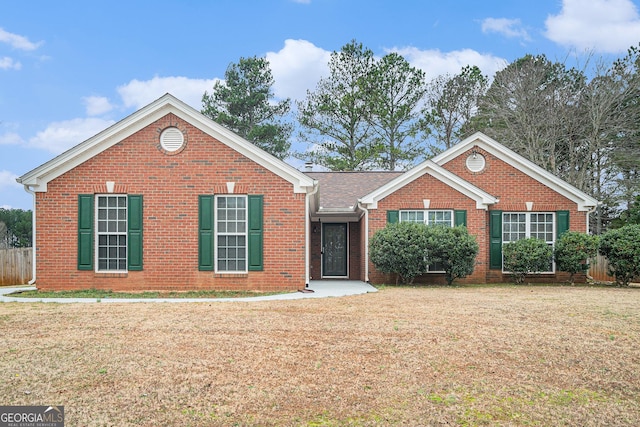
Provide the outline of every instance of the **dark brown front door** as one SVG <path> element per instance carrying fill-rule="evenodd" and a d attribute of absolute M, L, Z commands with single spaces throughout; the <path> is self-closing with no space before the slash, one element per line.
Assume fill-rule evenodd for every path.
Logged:
<path fill-rule="evenodd" d="M 347 243 L 347 223 L 322 223 L 322 259 L 323 277 L 345 277 L 348 275 L 347 270 L 347 256 L 348 252 Z"/>

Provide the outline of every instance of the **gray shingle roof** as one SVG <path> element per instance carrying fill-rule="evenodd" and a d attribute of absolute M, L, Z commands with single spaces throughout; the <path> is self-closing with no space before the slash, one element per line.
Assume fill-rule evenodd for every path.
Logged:
<path fill-rule="evenodd" d="M 352 209 L 357 204 L 357 200 L 402 174 L 404 172 L 388 171 L 363 171 L 361 172 L 305 172 L 305 174 L 319 182 L 320 206 L 325 209 L 340 208 Z"/>

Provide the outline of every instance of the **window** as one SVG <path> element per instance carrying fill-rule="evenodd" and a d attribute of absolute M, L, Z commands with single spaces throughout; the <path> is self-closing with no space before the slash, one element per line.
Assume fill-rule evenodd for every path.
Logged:
<path fill-rule="evenodd" d="M 198 270 L 203 271 L 213 271 L 225 273 L 245 273 L 251 271 L 264 271 L 263 257 L 263 195 L 244 195 L 240 196 L 228 195 L 198 195 Z"/>
<path fill-rule="evenodd" d="M 528 213 L 519 212 L 515 213 L 503 213 L 502 222 L 502 242 L 507 243 L 526 238 L 537 238 L 546 241 L 548 245 L 553 246 L 555 241 L 555 220 L 554 213 Z M 554 272 L 554 264 L 552 258 L 549 263 L 549 268 L 546 272 Z"/>
<path fill-rule="evenodd" d="M 405 210 L 400 212 L 400 222 L 413 222 L 424 223 L 428 225 L 436 225 L 453 226 L 453 211 L 449 210 Z"/>
<path fill-rule="evenodd" d="M 407 210 L 405 211 L 400 211 L 400 222 L 411 222 L 424 223 L 428 225 L 438 225 L 452 227 L 453 225 L 453 211 L 449 210 Z M 435 263 L 428 266 L 428 272 L 444 272 L 444 268 L 441 263 Z"/>
<path fill-rule="evenodd" d="M 247 272 L 247 196 L 216 196 L 216 246 L 215 250 L 216 254 L 216 271 L 227 272 Z"/>
<path fill-rule="evenodd" d="M 127 271 L 127 196 L 123 195 L 97 195 L 97 213 L 96 217 L 97 225 L 97 271 Z"/>

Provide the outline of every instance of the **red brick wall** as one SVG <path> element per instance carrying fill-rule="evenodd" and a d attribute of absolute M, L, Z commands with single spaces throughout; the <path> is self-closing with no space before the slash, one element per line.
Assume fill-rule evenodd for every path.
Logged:
<path fill-rule="evenodd" d="M 426 174 L 378 202 L 378 209 L 369 210 L 370 220 L 369 237 L 386 225 L 386 210 L 411 209 L 424 209 L 423 199 L 430 199 L 430 209 L 467 209 L 467 225 L 469 232 L 475 236 L 480 247 L 475 269 L 472 275 L 464 279 L 458 279 L 457 283 L 477 283 L 511 281 L 510 277 L 503 275 L 500 270 L 489 270 L 489 212 L 477 209 L 474 201 L 429 175 Z M 508 211 L 526 211 L 525 201 L 533 202 L 533 211 L 553 212 L 559 210 L 570 210 L 570 230 L 586 232 L 586 212 L 577 212 L 577 204 L 535 180 L 498 158 L 482 151 L 477 151 L 486 157 L 486 167 L 481 173 L 472 173 L 466 169 L 465 161 L 471 150 L 445 163 L 444 167 L 469 182 L 501 200 L 489 209 Z M 376 272 L 374 265 L 369 264 L 371 283 L 393 283 L 396 278 Z M 427 274 L 416 281 L 427 283 L 445 283 L 441 274 Z M 563 273 L 552 275 L 545 275 L 538 279 L 544 281 L 557 281 L 566 280 L 567 275 Z"/>
<path fill-rule="evenodd" d="M 348 230 L 349 238 L 349 279 L 356 280 L 360 280 L 361 274 L 361 246 L 360 225 L 361 222 L 348 222 L 349 232 Z"/>
<path fill-rule="evenodd" d="M 378 230 L 385 227 L 387 223 L 387 210 L 424 209 L 424 199 L 430 199 L 430 209 L 452 209 L 467 210 L 467 226 L 470 232 L 478 237 L 478 242 L 482 249 L 484 238 L 485 218 L 486 210 L 477 210 L 475 201 L 448 186 L 427 173 L 378 202 L 378 209 L 369 209 L 369 233 L 370 237 Z M 379 284 L 384 283 L 395 283 L 395 278 L 381 273 L 376 270 L 372 263 L 369 263 L 369 278 L 371 283 Z M 474 282 L 483 281 L 486 270 L 485 260 L 486 256 L 481 249 L 476 268 L 473 276 Z M 441 274 L 428 274 L 423 279 L 430 283 L 436 281 L 441 282 Z"/>
<path fill-rule="evenodd" d="M 311 225 L 310 260 L 311 261 L 310 268 L 310 272 L 311 280 L 320 280 L 322 277 L 322 240 L 321 238 L 322 234 L 321 230 L 323 225 L 319 222 L 313 222 Z"/>
<path fill-rule="evenodd" d="M 166 290 L 207 289 L 253 289 L 257 290 L 300 289 L 305 286 L 305 194 L 293 194 L 293 185 L 170 113 L 161 119 L 50 182 L 46 193 L 37 193 L 37 286 L 43 289 L 68 289 L 95 288 L 119 290 L 161 289 Z M 198 271 L 198 195 L 226 192 L 226 182 L 236 182 L 235 194 L 264 194 L 264 270 L 237 275 L 227 275 Z M 121 276 L 77 270 L 77 236 L 78 194 L 106 193 L 105 181 L 115 181 L 116 193 L 143 194 L 143 271 L 131 271 Z M 165 155 L 159 147 L 159 133 L 168 126 L 178 126 L 187 137 L 186 147 L 176 155 Z"/>

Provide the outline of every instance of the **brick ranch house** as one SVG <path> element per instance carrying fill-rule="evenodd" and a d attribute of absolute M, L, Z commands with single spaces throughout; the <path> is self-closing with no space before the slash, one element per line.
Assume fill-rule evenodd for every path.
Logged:
<path fill-rule="evenodd" d="M 302 172 L 270 155 L 168 94 L 92 137 L 17 179 L 34 198 L 35 284 L 42 290 L 95 288 L 118 290 L 254 289 L 259 290 L 298 290 L 313 280 L 341 278 L 380 283 L 395 281 L 377 271 L 368 258 L 369 238 L 389 221 L 419 221 L 429 224 L 466 225 L 481 246 L 474 273 L 460 282 L 480 283 L 510 280 L 502 268 L 502 243 L 534 235 L 552 244 L 564 230 L 587 231 L 589 215 L 599 202 L 479 132 L 432 159 L 404 172 Z M 419 279 L 426 283 L 443 283 L 443 274 L 436 267 Z M 565 276 L 552 266 L 540 277 L 548 281 L 562 280 Z"/>

